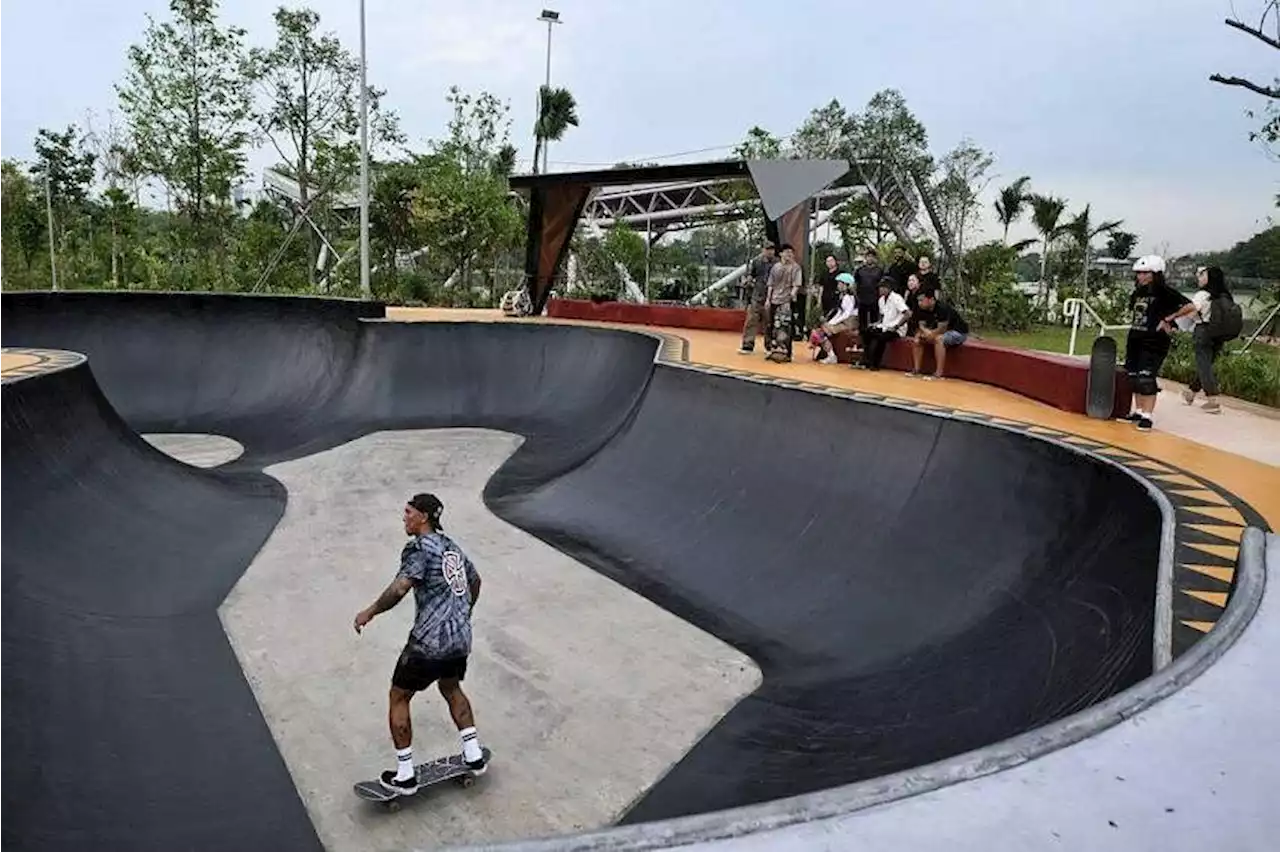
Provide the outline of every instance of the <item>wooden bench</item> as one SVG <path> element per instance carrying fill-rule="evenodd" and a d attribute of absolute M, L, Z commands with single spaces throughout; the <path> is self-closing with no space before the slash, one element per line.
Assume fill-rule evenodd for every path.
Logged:
<path fill-rule="evenodd" d="M 1073 413 L 1085 413 L 1089 366 L 1088 359 L 1006 347 L 971 337 L 962 345 L 948 349 L 945 373 L 948 377 L 1000 387 Z M 911 340 L 895 340 L 888 346 L 882 364 L 883 369 L 907 371 L 913 367 Z M 1129 383 L 1123 367 L 1117 367 L 1116 387 L 1113 416 L 1126 414 L 1130 411 Z M 856 344 L 856 335 L 842 332 L 833 338 L 833 347 L 841 364 L 849 364 L 855 357 L 860 360 L 861 354 L 850 351 Z M 933 372 L 935 364 L 932 348 L 927 346 L 922 366 L 923 371 Z"/>

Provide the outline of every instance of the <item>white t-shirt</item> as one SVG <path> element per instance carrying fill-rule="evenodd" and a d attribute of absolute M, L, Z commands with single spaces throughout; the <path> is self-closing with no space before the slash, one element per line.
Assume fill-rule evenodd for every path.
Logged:
<path fill-rule="evenodd" d="M 857 313 L 855 294 L 850 292 L 842 295 L 840 305 L 837 311 L 827 322 L 828 325 L 836 325 L 849 319 Z"/>
<path fill-rule="evenodd" d="M 1207 290 L 1198 290 L 1191 298 L 1192 303 L 1197 307 L 1198 315 L 1182 319 L 1192 319 L 1200 323 L 1206 323 L 1210 321 L 1211 317 L 1211 297 Z M 1182 324 L 1181 318 L 1178 325 Z"/>
<path fill-rule="evenodd" d="M 906 323 L 902 321 L 909 311 L 903 296 L 895 291 L 890 291 L 887 296 L 880 297 L 878 305 L 881 319 L 874 325 L 883 330 L 896 329 L 899 336 L 906 336 Z M 898 326 L 901 321 L 902 325 Z"/>

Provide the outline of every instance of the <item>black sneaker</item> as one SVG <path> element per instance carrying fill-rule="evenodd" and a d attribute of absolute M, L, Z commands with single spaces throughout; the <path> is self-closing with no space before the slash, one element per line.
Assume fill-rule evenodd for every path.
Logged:
<path fill-rule="evenodd" d="M 413 777 L 402 780 L 396 780 L 397 770 L 386 770 L 380 774 L 380 783 L 388 790 L 395 792 L 399 795 L 411 795 L 417 792 L 419 788 L 416 773 Z"/>
<path fill-rule="evenodd" d="M 1142 415 L 1136 412 L 1132 412 L 1128 414 L 1117 418 L 1117 421 L 1137 423 L 1142 419 Z"/>
<path fill-rule="evenodd" d="M 1139 417 L 1136 422 L 1138 430 L 1148 431 L 1153 428 L 1153 421 L 1147 417 Z"/>
<path fill-rule="evenodd" d="M 478 776 L 484 774 L 487 768 L 487 763 L 483 756 L 478 761 L 466 761 L 464 757 L 464 762 L 470 772 L 474 775 Z"/>

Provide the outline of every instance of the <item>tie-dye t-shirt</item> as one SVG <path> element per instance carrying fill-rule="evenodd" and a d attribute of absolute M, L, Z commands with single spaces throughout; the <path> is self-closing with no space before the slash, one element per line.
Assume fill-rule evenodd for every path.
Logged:
<path fill-rule="evenodd" d="M 413 581 L 416 612 L 409 639 L 410 644 L 430 659 L 443 659 L 469 655 L 472 637 L 470 618 L 470 584 L 477 575 L 475 567 L 459 546 L 443 533 L 432 532 L 411 538 L 402 550 L 399 574 Z"/>

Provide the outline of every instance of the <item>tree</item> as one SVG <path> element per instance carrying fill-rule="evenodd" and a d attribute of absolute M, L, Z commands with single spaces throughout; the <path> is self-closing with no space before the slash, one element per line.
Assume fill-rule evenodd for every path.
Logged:
<path fill-rule="evenodd" d="M 539 158 L 545 158 L 544 151 L 549 141 L 559 141 L 570 126 L 578 127 L 579 121 L 576 110 L 576 100 L 567 88 L 554 88 L 543 85 L 539 91 L 539 112 L 535 125 L 536 140 L 533 171 L 537 174 Z M 547 168 L 544 161 L 543 172 Z"/>
<path fill-rule="evenodd" d="M 254 110 L 253 118 L 297 182 L 301 209 L 312 210 L 312 196 L 317 188 L 331 189 L 350 184 L 359 158 L 359 116 L 357 108 L 360 64 L 332 34 L 319 34 L 319 14 L 308 8 L 293 10 L 281 6 L 275 11 L 276 43 L 270 50 L 256 49 L 250 52 L 247 74 L 264 98 Z M 370 88 L 370 144 L 400 140 L 396 116 L 382 113 L 378 102 L 382 93 Z M 312 231 L 308 259 L 310 281 L 315 282 L 317 256 L 320 249 L 319 235 Z"/>
<path fill-rule="evenodd" d="M 928 138 L 926 129 L 908 108 L 904 96 L 896 89 L 885 89 L 873 95 L 862 114 L 853 116 L 850 122 L 850 134 L 851 152 L 854 157 L 881 160 L 895 168 L 909 174 L 929 175 L 933 170 L 933 160 L 928 151 Z"/>
<path fill-rule="evenodd" d="M 1138 236 L 1130 232 L 1119 230 L 1113 230 L 1109 235 L 1107 246 L 1107 256 L 1117 259 L 1128 259 L 1138 241 Z"/>
<path fill-rule="evenodd" d="M 136 168 L 136 157 L 126 131 L 115 122 L 110 112 L 101 130 L 95 129 L 90 117 L 86 140 L 95 152 L 105 186 L 101 199 L 105 202 L 105 212 L 111 231 L 111 279 L 113 286 L 119 287 L 123 253 L 121 247 L 121 238 L 130 231 L 136 215 L 135 207 L 138 192 Z M 131 183 L 134 191 L 133 201 L 124 190 L 125 183 Z"/>
<path fill-rule="evenodd" d="M 1048 293 L 1047 282 L 1048 260 L 1050 242 L 1062 233 L 1059 220 L 1067 205 L 1064 199 L 1038 194 L 1033 194 L 1027 199 L 1031 205 L 1033 225 L 1043 238 L 1043 251 L 1041 257 L 1040 282 L 1038 298 L 1047 301 Z"/>
<path fill-rule="evenodd" d="M 852 146 L 853 120 L 838 100 L 834 99 L 824 106 L 814 109 L 802 124 L 791 136 L 790 145 L 791 156 L 800 159 L 851 158 Z"/>
<path fill-rule="evenodd" d="M 414 227 L 430 251 L 447 264 L 446 274 L 460 272 L 464 285 L 469 287 L 472 262 L 478 257 L 490 256 L 518 240 L 522 215 L 509 198 L 507 175 L 502 171 L 509 159 L 507 107 L 487 92 L 474 99 L 452 88 L 448 99 L 454 108 L 447 139 L 431 142 L 433 152 L 419 160 L 421 180 L 412 200 Z"/>
<path fill-rule="evenodd" d="M 0 290 L 13 287 L 12 270 L 12 259 L 22 253 L 22 223 L 31 217 L 31 209 L 37 205 L 33 194 L 35 190 L 20 165 L 12 160 L 0 160 Z M 37 213 L 35 221 L 41 221 Z"/>
<path fill-rule="evenodd" d="M 1280 140 L 1280 111 L 1277 107 L 1277 102 L 1280 98 L 1280 77 L 1275 77 L 1270 85 L 1235 76 L 1226 76 L 1215 73 L 1208 78 L 1212 81 L 1224 85 L 1244 88 L 1266 98 L 1266 113 L 1269 118 L 1259 130 L 1250 134 L 1251 141 L 1261 140 L 1268 146 Z M 1227 18 L 1224 22 L 1227 26 L 1245 33 L 1280 52 L 1280 0 L 1265 0 L 1257 27 L 1252 27 L 1237 19 Z M 1264 31 L 1269 27 L 1274 27 L 1275 36 Z M 1251 109 L 1248 114 L 1251 118 L 1256 116 Z"/>
<path fill-rule="evenodd" d="M 994 204 L 998 219 L 1003 227 L 1002 242 L 1008 244 L 1008 232 L 1011 225 L 1020 218 L 1028 200 L 1026 187 L 1030 180 L 1029 176 L 1024 175 L 1018 178 L 1011 184 L 1001 188 Z"/>
<path fill-rule="evenodd" d="M 128 66 L 124 83 L 117 86 L 121 107 L 130 127 L 140 169 L 161 180 L 176 199 L 179 210 L 197 225 L 204 219 L 208 206 L 228 201 L 233 182 L 243 173 L 250 136 L 248 121 L 251 109 L 250 92 L 243 41 L 245 30 L 235 27 L 220 27 L 216 18 L 216 0 L 170 0 L 169 7 L 173 20 L 158 24 L 149 16 L 143 43 L 129 47 Z"/>
<path fill-rule="evenodd" d="M 45 187 L 50 218 L 51 256 L 50 260 L 53 265 L 53 242 L 60 249 L 65 249 L 69 235 L 84 209 L 95 174 L 95 158 L 92 152 L 87 150 L 85 137 L 76 125 L 71 124 L 62 133 L 39 128 L 34 145 L 36 161 L 31 170 L 33 175 L 38 176 Z M 57 274 L 51 270 L 52 280 L 56 286 Z"/>
<path fill-rule="evenodd" d="M 1089 257 L 1092 240 L 1102 234 L 1113 231 L 1122 224 L 1123 220 L 1105 221 L 1095 226 L 1091 223 L 1091 205 L 1087 204 L 1084 209 L 1061 228 L 1062 232 L 1071 236 L 1083 253 L 1083 283 L 1087 292 L 1088 284 L 1088 273 Z"/>
<path fill-rule="evenodd" d="M 941 176 L 933 190 L 942 224 L 955 238 L 955 250 L 958 256 L 964 257 L 964 239 L 966 227 L 975 220 L 980 206 L 979 197 L 989 182 L 987 173 L 994 161 L 993 156 L 965 138 L 938 163 Z"/>

